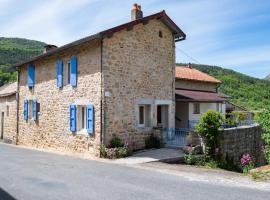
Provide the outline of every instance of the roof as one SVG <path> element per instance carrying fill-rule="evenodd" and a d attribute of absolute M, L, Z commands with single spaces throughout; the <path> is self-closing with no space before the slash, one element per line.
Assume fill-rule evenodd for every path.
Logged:
<path fill-rule="evenodd" d="M 223 102 L 227 100 L 221 96 L 220 95 L 219 93 L 202 91 L 191 90 L 177 89 L 175 91 L 176 97 L 176 101 L 180 101 L 189 102 L 191 101 L 196 102 Z"/>
<path fill-rule="evenodd" d="M 186 34 L 174 23 L 166 13 L 164 10 L 155 14 L 144 17 L 115 27 L 102 31 L 98 33 L 81 39 L 65 45 L 55 49 L 49 51 L 38 56 L 34 57 L 30 59 L 14 65 L 14 67 L 18 67 L 28 63 L 30 63 L 34 61 L 54 54 L 57 53 L 63 52 L 63 51 L 72 47 L 77 46 L 86 42 L 98 39 L 101 39 L 105 37 L 112 37 L 114 33 L 125 29 L 130 30 L 131 30 L 133 26 L 141 23 L 146 24 L 150 20 L 157 19 L 164 23 L 172 32 L 175 38 L 175 42 L 180 41 L 185 39 L 186 38 Z"/>
<path fill-rule="evenodd" d="M 204 82 L 217 83 L 217 84 L 221 83 L 221 81 L 209 75 L 191 67 L 187 66 L 176 66 L 175 71 L 175 77 L 178 79 L 190 80 Z"/>
<path fill-rule="evenodd" d="M 9 96 L 15 94 L 16 94 L 17 90 L 17 82 L 13 82 L 15 83 L 6 84 L 0 87 L 0 97 L 4 97 Z"/>

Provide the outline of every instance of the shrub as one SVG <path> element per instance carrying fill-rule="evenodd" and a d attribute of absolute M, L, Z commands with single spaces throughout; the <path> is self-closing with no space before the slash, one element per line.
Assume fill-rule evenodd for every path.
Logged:
<path fill-rule="evenodd" d="M 263 139 L 265 143 L 264 152 L 267 163 L 270 164 L 270 107 L 268 107 L 268 108 L 262 111 L 257 118 L 258 121 L 263 130 L 262 139 Z"/>
<path fill-rule="evenodd" d="M 200 121 L 196 126 L 196 130 L 205 140 L 205 154 L 210 157 L 213 157 L 216 153 L 216 149 L 218 145 L 218 141 L 220 134 L 219 128 L 220 128 L 224 121 L 224 119 L 220 112 L 212 111 L 214 110 L 210 110 L 203 114 L 203 115 L 200 120 Z"/>
<path fill-rule="evenodd" d="M 184 156 L 184 162 L 189 165 L 193 165 L 204 166 L 206 162 L 206 158 L 205 155 L 196 155 L 188 154 Z"/>
<path fill-rule="evenodd" d="M 100 148 L 100 156 L 103 158 L 114 159 L 126 157 L 129 155 L 130 155 L 130 153 L 127 147 L 123 147 L 109 148 L 105 147 L 105 145 L 102 145 Z"/>
<path fill-rule="evenodd" d="M 112 139 L 111 139 L 109 147 L 112 148 L 124 147 L 124 145 L 121 139 L 114 134 L 112 137 Z"/>
<path fill-rule="evenodd" d="M 155 148 L 161 148 L 161 143 L 160 138 L 155 136 L 152 134 L 146 138 L 145 141 L 145 147 L 146 149 Z"/>

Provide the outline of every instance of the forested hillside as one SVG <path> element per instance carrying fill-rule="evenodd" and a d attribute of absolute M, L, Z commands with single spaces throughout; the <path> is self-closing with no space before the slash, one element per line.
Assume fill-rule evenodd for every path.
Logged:
<path fill-rule="evenodd" d="M 24 39 L 16 38 L 6 38 L 0 37 L 0 86 L 4 84 L 5 83 L 11 82 L 16 80 L 16 74 L 15 69 L 12 68 L 13 63 L 14 64 L 30 58 L 31 57 L 41 54 L 43 50 L 44 43 L 36 41 Z"/>
<path fill-rule="evenodd" d="M 227 69 L 215 66 L 203 65 L 192 64 L 192 67 L 209 74 L 213 76 L 222 81 L 222 83 L 219 88 L 219 91 L 231 97 L 232 102 L 245 107 L 252 110 L 257 110 L 267 107 L 265 106 L 270 106 L 270 81 L 260 79 L 252 77 Z M 185 64 L 179 64 L 182 65 L 187 65 Z"/>
<path fill-rule="evenodd" d="M 265 79 L 270 81 L 270 73 Z"/>

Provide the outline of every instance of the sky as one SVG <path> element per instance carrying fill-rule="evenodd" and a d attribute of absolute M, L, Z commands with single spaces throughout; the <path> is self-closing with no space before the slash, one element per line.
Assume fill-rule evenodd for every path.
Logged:
<path fill-rule="evenodd" d="M 179 27 L 186 33 L 187 37 L 185 41 L 178 42 L 176 45 L 176 61 L 179 62 L 215 65 L 231 69 L 254 77 L 263 78 L 270 73 L 270 0 L 142 0 L 138 1 L 134 0 L 29 0 L 0 0 L 0 37 L 18 37 L 41 41 L 50 44 L 54 44 L 60 46 L 101 31 L 130 21 L 130 15 L 132 4 L 137 3 L 141 4 L 144 15 L 145 16 L 164 10 Z"/>

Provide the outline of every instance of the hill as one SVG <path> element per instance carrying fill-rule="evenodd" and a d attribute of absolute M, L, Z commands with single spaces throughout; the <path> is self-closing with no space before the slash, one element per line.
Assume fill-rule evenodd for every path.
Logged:
<path fill-rule="evenodd" d="M 16 74 L 15 70 L 11 66 L 16 63 L 21 62 L 19 61 L 25 60 L 37 55 L 41 54 L 43 50 L 43 47 L 45 43 L 37 41 L 30 40 L 18 38 L 8 38 L 0 37 L 0 86 L 4 84 L 5 83 L 12 82 L 16 80 Z"/>
<path fill-rule="evenodd" d="M 257 110 L 267 107 L 265 106 L 270 106 L 270 81 L 268 81 L 248 76 L 238 72 L 229 69 L 225 69 L 217 66 L 202 65 L 192 64 L 192 68 L 193 67 L 201 71 L 209 74 L 213 76 L 222 81 L 222 83 L 219 88 L 219 91 L 231 97 L 231 101 L 238 105 L 243 106 L 251 110 Z M 179 64 L 182 65 L 184 64 Z"/>
<path fill-rule="evenodd" d="M 269 80 L 270 82 L 270 73 L 265 79 L 265 80 Z"/>

